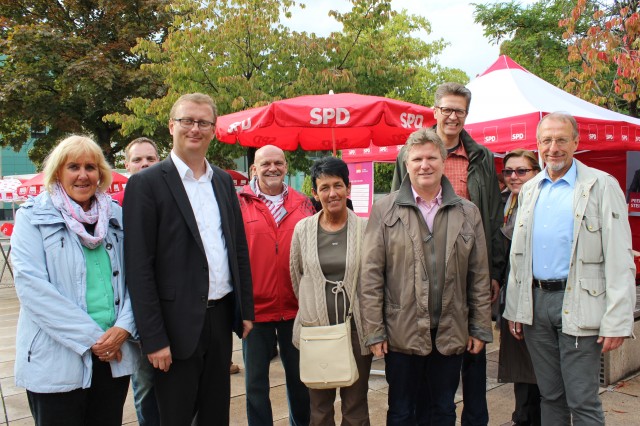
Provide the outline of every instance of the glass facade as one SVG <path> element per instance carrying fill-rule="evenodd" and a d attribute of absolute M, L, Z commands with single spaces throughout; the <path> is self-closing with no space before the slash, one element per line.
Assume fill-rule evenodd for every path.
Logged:
<path fill-rule="evenodd" d="M 30 138 L 22 147 L 20 151 L 16 152 L 10 147 L 4 147 L 0 149 L 0 175 L 3 177 L 7 176 L 31 174 L 36 173 L 36 166 L 31 161 L 28 156 L 28 152 L 33 145 L 34 139 Z M 16 206 L 11 203 L 0 203 L 0 220 L 13 220 Z"/>

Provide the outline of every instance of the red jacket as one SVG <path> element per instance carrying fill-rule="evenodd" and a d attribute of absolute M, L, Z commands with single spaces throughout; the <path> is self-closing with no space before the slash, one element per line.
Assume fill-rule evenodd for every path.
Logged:
<path fill-rule="evenodd" d="M 245 185 L 239 194 L 240 206 L 242 212 L 248 246 L 253 284 L 255 322 L 268 322 L 294 319 L 298 310 L 298 304 L 292 287 L 289 264 L 291 242 L 295 226 L 301 219 L 313 215 L 315 211 L 309 199 L 305 196 L 290 188 L 284 202 L 284 207 L 287 213 L 278 226 L 264 203 L 254 193 L 249 185 Z"/>

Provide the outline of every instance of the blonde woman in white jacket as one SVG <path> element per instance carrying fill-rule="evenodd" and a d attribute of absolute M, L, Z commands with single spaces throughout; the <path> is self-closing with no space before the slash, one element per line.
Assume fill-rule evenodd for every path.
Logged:
<path fill-rule="evenodd" d="M 313 216 L 302 220 L 296 225 L 291 246 L 290 265 L 293 288 L 299 303 L 299 310 L 294 323 L 293 344 L 299 347 L 301 325 L 310 326 L 324 326 L 343 322 L 350 305 L 353 306 L 352 329 L 352 344 L 359 375 L 358 379 L 352 386 L 340 388 L 342 424 L 357 425 L 370 425 L 367 400 L 368 381 L 372 358 L 371 352 L 365 345 L 357 300 L 349 300 L 350 294 L 358 294 L 352 290 L 359 282 L 360 243 L 356 239 L 364 233 L 365 221 L 347 208 L 347 197 L 351 193 L 347 166 L 341 159 L 326 157 L 315 162 L 311 168 L 311 174 L 314 198 L 322 204 L 322 210 Z M 337 389 L 309 389 L 311 410 L 310 425 L 334 425 L 334 404 Z M 357 232 L 357 226 L 361 226 L 362 232 Z"/>

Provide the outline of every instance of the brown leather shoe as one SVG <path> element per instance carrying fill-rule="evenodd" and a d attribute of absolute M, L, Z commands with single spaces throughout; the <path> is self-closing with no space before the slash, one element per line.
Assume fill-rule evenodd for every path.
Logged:
<path fill-rule="evenodd" d="M 239 365 L 233 364 L 233 362 L 230 366 L 230 374 L 235 374 L 239 373 L 240 369 Z"/>

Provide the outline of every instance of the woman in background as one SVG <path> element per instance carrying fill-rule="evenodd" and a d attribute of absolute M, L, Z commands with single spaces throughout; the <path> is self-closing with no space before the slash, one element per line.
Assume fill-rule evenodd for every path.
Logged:
<path fill-rule="evenodd" d="M 333 157 L 325 157 L 315 162 L 310 169 L 314 196 L 323 208 L 313 216 L 304 219 L 296 225 L 291 246 L 290 266 L 293 288 L 299 303 L 299 309 L 294 323 L 293 344 L 299 348 L 300 332 L 301 325 L 310 326 L 326 326 L 343 322 L 350 306 L 354 307 L 351 320 L 352 345 L 359 376 L 358 380 L 351 386 L 340 388 L 342 425 L 370 425 L 367 398 L 368 384 L 372 355 L 364 343 L 357 296 L 353 288 L 359 284 L 360 258 L 360 246 L 364 235 L 365 221 L 347 208 L 347 198 L 350 193 L 349 172 L 345 162 Z M 310 425 L 333 425 L 336 389 L 309 389 L 311 411 Z M 348 300 L 352 293 L 357 300 Z"/>
<path fill-rule="evenodd" d="M 97 425 L 114 426 L 122 424 L 123 407 L 129 386 L 129 377 L 137 365 L 140 350 L 128 340 L 135 331 L 134 319 L 124 280 L 123 259 L 123 233 L 120 207 L 104 192 L 111 184 L 112 174 L 99 146 L 88 137 L 70 136 L 62 141 L 45 160 L 44 179 L 46 190 L 25 202 L 18 211 L 11 243 L 16 290 L 20 301 L 20 311 L 17 329 L 15 372 L 16 384 L 27 389 L 28 402 L 36 425 L 93 426 Z"/>
<path fill-rule="evenodd" d="M 500 323 L 500 338 L 498 382 L 514 382 L 515 409 L 512 415 L 512 425 L 540 426 L 540 396 L 530 357 L 524 340 L 520 341 L 515 339 L 508 330 L 508 322 L 503 320 Z M 541 170 L 534 152 L 521 149 L 517 149 L 508 153 L 503 160 L 503 174 L 506 186 L 510 192 L 505 204 L 503 225 L 501 230 L 504 237 L 507 269 L 504 276 L 509 277 L 509 253 L 518 205 L 518 196 L 523 184 L 535 176 Z M 500 302 L 500 313 L 504 311 L 505 296 L 508 289 L 505 282 L 502 288 Z"/>

